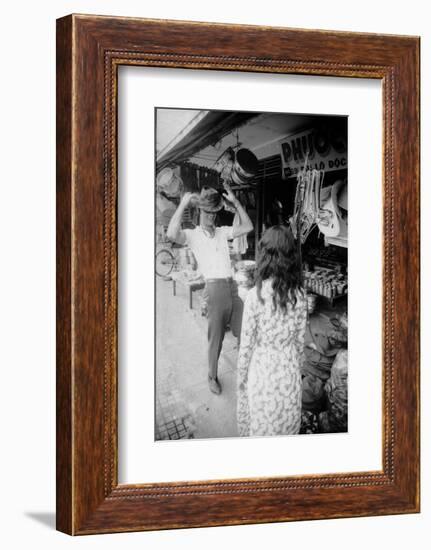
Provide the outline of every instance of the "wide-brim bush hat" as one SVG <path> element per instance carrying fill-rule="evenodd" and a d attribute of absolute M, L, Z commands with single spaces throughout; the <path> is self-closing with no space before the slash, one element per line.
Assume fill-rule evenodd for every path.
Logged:
<path fill-rule="evenodd" d="M 220 211 L 223 207 L 223 199 L 219 192 L 215 188 L 205 187 L 201 191 L 198 201 L 197 206 L 202 210 L 206 212 L 213 213 Z"/>

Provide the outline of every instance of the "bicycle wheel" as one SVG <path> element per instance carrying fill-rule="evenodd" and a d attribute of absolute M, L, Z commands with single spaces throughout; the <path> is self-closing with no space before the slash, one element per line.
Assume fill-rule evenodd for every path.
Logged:
<path fill-rule="evenodd" d="M 166 249 L 162 249 L 156 254 L 155 263 L 155 270 L 157 275 L 161 277 L 167 277 L 171 272 L 175 264 L 175 259 L 173 255 L 170 251 Z"/>

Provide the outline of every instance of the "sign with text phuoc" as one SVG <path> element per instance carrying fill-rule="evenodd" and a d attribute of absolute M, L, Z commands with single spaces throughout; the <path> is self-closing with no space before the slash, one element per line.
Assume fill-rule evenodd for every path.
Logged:
<path fill-rule="evenodd" d="M 330 132 L 319 129 L 311 129 L 282 139 L 280 142 L 282 162 L 282 170 L 283 178 L 295 177 L 299 171 L 303 169 L 305 160 L 307 157 L 307 168 L 311 169 L 322 170 L 326 172 L 343 169 L 347 169 L 347 139 L 338 133 Z"/>

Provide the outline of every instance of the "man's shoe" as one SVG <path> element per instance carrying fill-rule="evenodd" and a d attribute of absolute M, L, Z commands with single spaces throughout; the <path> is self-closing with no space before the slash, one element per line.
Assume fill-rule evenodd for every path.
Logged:
<path fill-rule="evenodd" d="M 213 378 L 209 377 L 208 379 L 209 383 L 209 387 L 211 392 L 217 395 L 220 395 L 222 390 L 221 387 L 220 383 L 218 382 L 217 378 Z"/>

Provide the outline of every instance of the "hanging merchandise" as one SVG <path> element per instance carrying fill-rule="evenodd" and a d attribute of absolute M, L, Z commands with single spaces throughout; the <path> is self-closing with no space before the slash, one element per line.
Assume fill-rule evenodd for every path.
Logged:
<path fill-rule="evenodd" d="M 324 177 L 324 172 L 319 170 L 312 170 L 307 168 L 308 155 L 305 160 L 303 169 L 298 174 L 293 216 L 291 217 L 290 222 L 293 235 L 299 240 L 301 244 L 304 244 L 310 233 L 317 223 L 319 219 L 320 211 L 320 195 Z"/>
<path fill-rule="evenodd" d="M 156 183 L 157 187 L 157 191 L 166 197 L 170 199 L 175 198 L 179 198 L 183 189 L 183 182 L 179 175 L 178 176 L 179 167 L 171 168 L 173 167 L 168 167 L 163 169 L 157 174 Z"/>
<path fill-rule="evenodd" d="M 339 196 L 347 204 L 347 186 L 345 180 L 338 180 L 333 185 L 322 190 L 320 199 L 321 199 L 322 206 L 319 212 L 318 225 L 320 231 L 327 237 L 347 237 L 347 208 L 342 210 L 339 206 Z"/>
<path fill-rule="evenodd" d="M 298 174 L 294 208 L 294 212 L 290 222 L 295 239 L 299 235 L 300 243 L 304 244 L 313 228 L 317 225 L 319 229 L 326 237 L 347 239 L 347 184 L 345 180 L 337 180 L 334 184 L 323 189 L 324 171 L 307 168 L 307 157 L 303 168 Z M 341 201 L 346 208 L 341 207 L 340 202 Z"/>
<path fill-rule="evenodd" d="M 230 172 L 231 172 L 235 156 L 234 150 L 230 147 L 229 147 L 223 151 L 223 152 L 214 163 L 213 167 L 220 175 L 222 180 L 230 180 Z"/>
<path fill-rule="evenodd" d="M 245 234 L 240 236 L 233 239 L 232 246 L 233 252 L 236 254 L 245 254 L 248 248 L 247 234 L 246 236 Z M 239 227 L 240 223 L 240 218 L 238 212 L 236 212 L 232 223 L 233 228 Z"/>
<path fill-rule="evenodd" d="M 233 183 L 239 185 L 243 185 L 251 182 L 251 181 L 257 173 L 259 162 L 256 156 L 249 149 L 241 148 L 235 152 L 232 147 L 228 147 L 217 160 L 214 166 L 220 173 L 221 178 L 229 183 Z"/>
<path fill-rule="evenodd" d="M 255 176 L 258 170 L 258 160 L 256 156 L 250 150 L 242 148 L 238 150 L 235 154 L 235 158 L 233 164 L 231 175 L 231 178 L 233 182 L 239 185 L 247 183 Z"/>
<path fill-rule="evenodd" d="M 160 192 L 156 192 L 156 223 L 164 227 L 167 227 L 171 219 L 177 208 L 177 204 L 173 202 L 164 196 Z"/>

